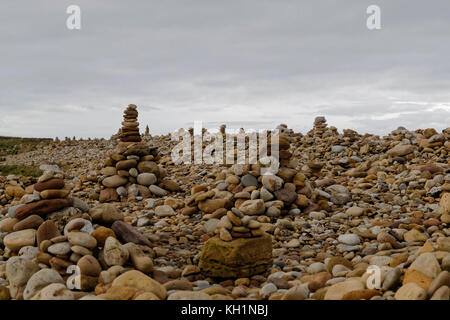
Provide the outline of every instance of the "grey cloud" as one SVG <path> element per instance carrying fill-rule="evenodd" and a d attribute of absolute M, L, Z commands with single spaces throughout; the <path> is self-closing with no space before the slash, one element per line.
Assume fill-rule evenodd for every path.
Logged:
<path fill-rule="evenodd" d="M 365 26 L 365 10 L 373 1 L 363 0 L 339 1 L 327 0 L 302 2 L 260 0 L 232 1 L 132 1 L 127 7 L 120 1 L 76 1 L 82 10 L 82 31 L 70 31 L 65 28 L 66 9 L 73 1 L 47 1 L 35 2 L 7 2 L 0 4 L 0 68 L 3 72 L 0 81 L 0 134 L 46 136 L 89 136 L 108 137 L 117 131 L 121 121 L 122 111 L 128 104 L 135 103 L 139 106 L 141 129 L 148 123 L 152 133 L 167 133 L 194 121 L 239 123 L 272 127 L 282 122 L 301 131 L 310 130 L 314 116 L 325 114 L 329 123 L 341 129 L 348 127 L 379 133 L 401 125 L 413 128 L 436 126 L 438 130 L 447 126 L 450 77 L 450 64 L 447 58 L 450 40 L 450 3 L 446 0 L 438 0 L 428 3 L 419 0 L 375 1 L 382 8 L 382 30 L 369 32 Z M 376 120 L 385 114 L 391 114 L 392 119 Z M 427 102 L 427 106 L 398 101 Z"/>

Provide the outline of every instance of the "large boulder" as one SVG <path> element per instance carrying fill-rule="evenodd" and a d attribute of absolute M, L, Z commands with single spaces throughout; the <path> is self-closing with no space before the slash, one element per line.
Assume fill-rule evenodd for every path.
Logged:
<path fill-rule="evenodd" d="M 270 235 L 264 234 L 264 236 L 252 238 L 239 238 L 228 242 L 220 240 L 218 237 L 213 237 L 206 242 L 202 249 L 199 265 L 200 269 L 208 276 L 222 278 L 234 278 L 249 277 L 256 274 L 262 273 L 272 266 L 273 259 L 272 254 L 272 239 Z"/>

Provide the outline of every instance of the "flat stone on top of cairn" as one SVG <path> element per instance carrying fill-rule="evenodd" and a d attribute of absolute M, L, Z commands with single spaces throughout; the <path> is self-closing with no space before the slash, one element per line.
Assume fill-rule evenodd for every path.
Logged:
<path fill-rule="evenodd" d="M 123 142 L 141 142 L 141 137 L 139 131 L 139 124 L 137 121 L 138 115 L 137 106 L 131 103 L 124 112 L 124 120 L 122 123 L 122 127 L 120 135 L 120 140 Z"/>

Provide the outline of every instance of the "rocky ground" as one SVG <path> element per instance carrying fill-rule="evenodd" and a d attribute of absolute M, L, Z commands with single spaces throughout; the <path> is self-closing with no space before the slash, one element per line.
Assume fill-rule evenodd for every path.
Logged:
<path fill-rule="evenodd" d="M 435 129 L 407 130 L 401 127 L 384 137 L 328 127 L 324 118 L 318 117 L 309 133 L 295 133 L 283 126 L 281 166 L 277 174 L 271 177 L 261 176 L 260 165 L 190 165 L 173 163 L 170 153 L 175 144 L 168 136 L 142 136 L 143 142 L 157 152 L 128 157 L 116 151 L 119 145 L 116 137 L 106 140 L 67 140 L 50 142 L 32 151 L 8 156 L 1 165 L 41 165 L 40 177 L 0 176 L 0 232 L 0 299 L 210 299 L 323 299 L 327 300 L 380 299 L 450 300 L 450 127 L 438 133 Z M 227 246 L 237 250 L 227 251 L 226 257 L 202 261 L 202 250 L 214 255 Z M 379 287 L 370 285 L 373 265 L 381 272 Z M 80 276 L 72 277 L 79 271 L 68 271 L 73 264 L 79 267 Z"/>

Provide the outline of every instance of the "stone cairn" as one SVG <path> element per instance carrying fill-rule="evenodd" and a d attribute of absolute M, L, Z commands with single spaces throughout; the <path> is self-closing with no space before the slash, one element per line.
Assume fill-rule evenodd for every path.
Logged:
<path fill-rule="evenodd" d="M 118 201 L 121 199 L 131 201 L 149 198 L 153 195 L 161 197 L 167 195 L 168 191 L 162 188 L 157 185 L 166 174 L 164 169 L 158 165 L 159 156 L 156 147 L 151 147 L 147 144 L 141 141 L 138 128 L 137 117 L 138 112 L 135 105 L 129 105 L 125 112 L 122 130 L 120 137 L 121 141 L 111 153 L 109 158 L 105 160 L 103 167 L 100 171 L 100 180 L 103 188 L 100 192 L 99 199 L 100 202 Z"/>
<path fill-rule="evenodd" d="M 60 169 L 55 166 L 48 166 L 48 169 L 44 171 L 35 184 L 31 185 L 25 189 L 21 198 L 20 199 L 19 204 L 15 205 L 8 210 L 9 217 L 13 219 L 23 220 L 28 219 L 32 220 L 37 218 L 37 215 L 46 215 L 56 211 L 62 210 L 68 207 L 71 207 L 73 203 L 73 199 L 69 197 L 72 186 L 70 185 L 66 185 L 64 181 L 64 176 Z"/>
<path fill-rule="evenodd" d="M 0 231 L 4 234 L 3 243 L 5 250 L 0 250 L 6 262 L 5 280 L 9 287 L 0 284 L 1 299 L 34 300 L 74 300 L 86 296 L 86 299 L 118 299 L 116 287 L 122 287 L 121 279 L 126 282 L 131 277 L 138 277 L 140 283 L 154 281 L 148 275 L 153 273 L 153 253 L 151 249 L 154 245 L 134 227 L 124 221 L 124 214 L 111 204 L 101 204 L 92 208 L 80 199 L 70 196 L 71 183 L 65 183 L 63 172 L 46 170 L 36 183 L 21 197 L 20 204 L 9 209 L 7 218 L 0 221 Z M 164 299 L 167 291 L 162 285 L 156 284 L 157 290 L 151 294 L 151 298 Z M 73 289 L 69 284 L 69 278 L 73 272 L 68 271 L 71 266 L 76 267 L 79 272 L 72 281 Z"/>
<path fill-rule="evenodd" d="M 276 175 L 261 175 L 261 165 L 233 165 L 225 172 L 217 176 L 218 181 L 215 187 L 208 190 L 207 186 L 198 187 L 192 190 L 192 195 L 187 201 L 187 206 L 197 206 L 199 211 L 204 214 L 205 228 L 211 230 L 215 236 L 206 241 L 203 247 L 199 263 L 200 269 L 208 275 L 214 277 L 245 277 L 266 271 L 272 263 L 272 253 L 271 236 L 265 232 L 272 230 L 271 220 L 276 219 L 283 213 L 300 213 L 299 208 L 306 208 L 309 204 L 308 198 L 300 192 L 310 195 L 309 186 L 305 176 L 295 170 L 295 164 L 291 160 L 290 144 L 288 136 L 279 135 L 280 167 Z"/>
<path fill-rule="evenodd" d="M 146 127 L 144 136 L 148 137 L 149 136 L 150 136 L 149 126 L 147 125 Z"/>
<path fill-rule="evenodd" d="M 324 116 L 319 116 L 315 118 L 314 122 L 313 129 L 308 132 L 307 134 L 308 136 L 323 139 L 337 135 L 337 128 L 333 126 L 329 127 L 328 127 L 326 119 Z"/>
<path fill-rule="evenodd" d="M 139 124 L 137 121 L 138 115 L 137 106 L 131 103 L 124 112 L 124 121 L 122 122 L 122 126 L 120 134 L 120 140 L 123 142 L 141 142 L 141 137 L 139 131 Z"/>
<path fill-rule="evenodd" d="M 323 116 L 319 116 L 315 118 L 314 123 L 313 131 L 313 135 L 318 137 L 322 137 L 323 135 L 327 130 L 327 122 L 325 117 Z"/>

